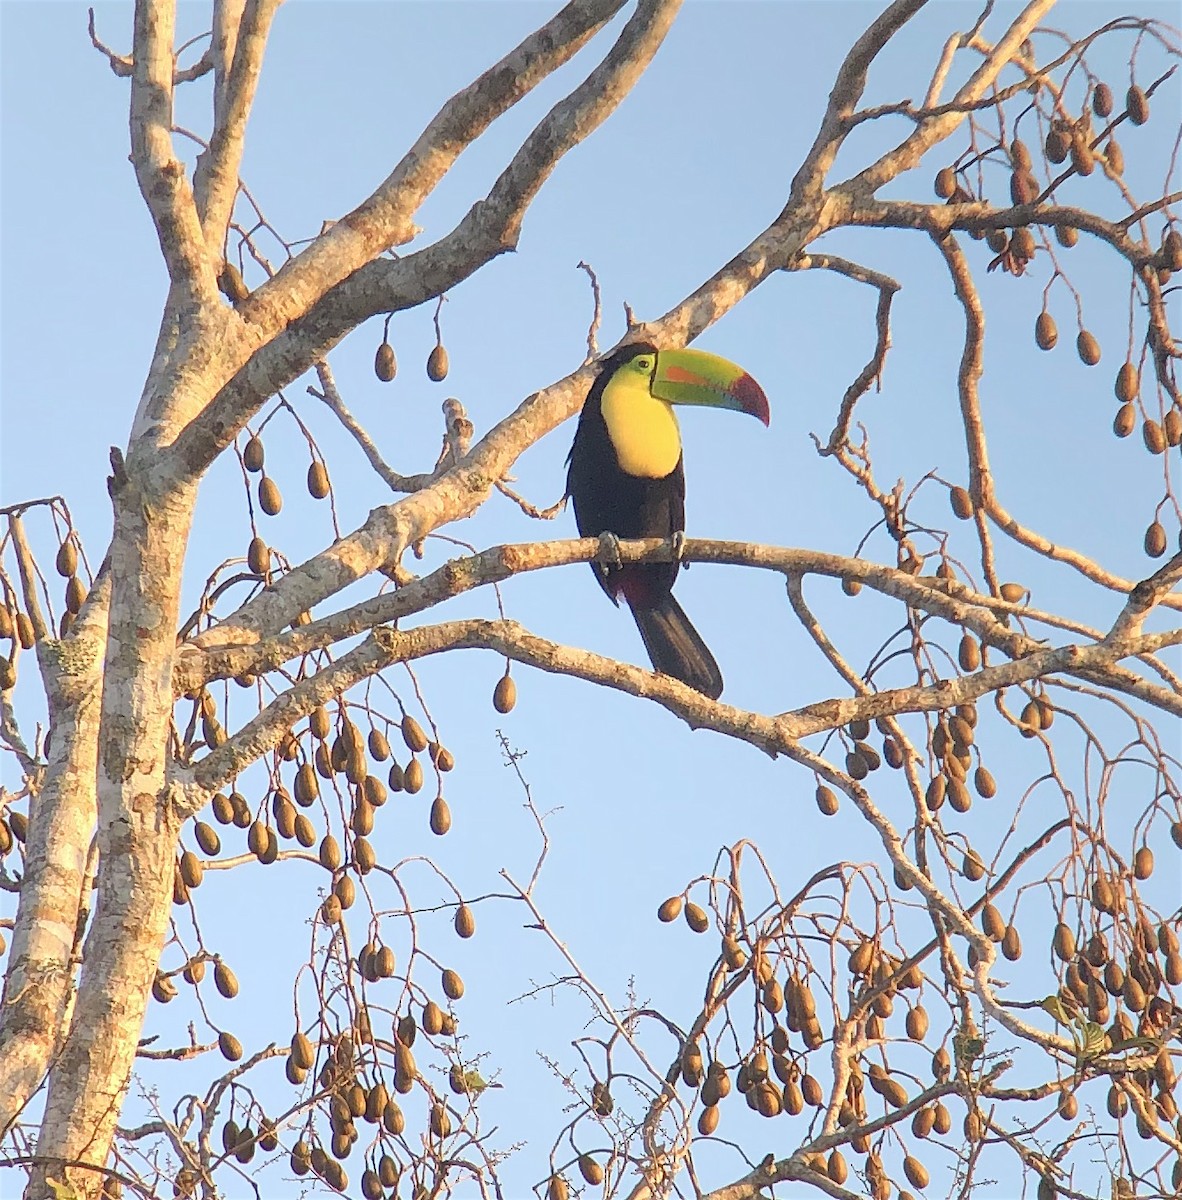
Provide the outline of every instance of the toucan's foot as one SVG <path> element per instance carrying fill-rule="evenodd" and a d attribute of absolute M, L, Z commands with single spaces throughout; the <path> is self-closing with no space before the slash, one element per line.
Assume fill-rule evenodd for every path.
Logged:
<path fill-rule="evenodd" d="M 685 548 L 686 536 L 684 530 L 675 530 L 671 536 L 672 559 L 674 563 L 688 567 L 689 563 L 682 563 Z"/>
<path fill-rule="evenodd" d="M 609 569 L 619 569 L 622 565 L 622 560 L 619 537 L 610 531 L 604 531 L 599 536 L 599 546 L 596 557 L 598 562 Z"/>

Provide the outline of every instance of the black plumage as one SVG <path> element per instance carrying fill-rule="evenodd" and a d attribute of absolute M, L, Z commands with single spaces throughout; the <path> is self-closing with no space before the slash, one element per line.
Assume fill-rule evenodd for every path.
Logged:
<path fill-rule="evenodd" d="M 567 492 L 573 502 L 578 530 L 582 536 L 597 536 L 608 531 L 621 539 L 669 537 L 685 529 L 685 475 L 680 455 L 673 470 L 660 478 L 637 477 L 622 470 L 602 410 L 603 391 L 618 368 L 642 354 L 657 356 L 655 346 L 639 342 L 622 348 L 606 358 L 583 407 L 568 462 Z M 713 699 L 720 695 L 724 684 L 717 663 L 671 592 L 679 570 L 679 563 L 630 564 L 612 568 L 596 561 L 591 565 L 603 589 L 616 604 L 622 595 L 634 617 L 655 670 L 677 678 Z"/>

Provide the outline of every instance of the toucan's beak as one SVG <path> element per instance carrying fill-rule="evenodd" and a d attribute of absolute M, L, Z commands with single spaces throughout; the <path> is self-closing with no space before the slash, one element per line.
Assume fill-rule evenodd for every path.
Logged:
<path fill-rule="evenodd" d="M 652 396 L 671 404 L 716 406 L 746 412 L 769 424 L 770 414 L 767 398 L 758 383 L 741 367 L 717 355 L 695 349 L 672 349 L 658 351 L 650 388 Z"/>

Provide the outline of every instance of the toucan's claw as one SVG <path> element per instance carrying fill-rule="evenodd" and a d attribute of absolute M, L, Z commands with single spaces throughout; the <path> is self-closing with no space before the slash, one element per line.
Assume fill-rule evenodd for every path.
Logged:
<path fill-rule="evenodd" d="M 599 545 L 596 557 L 596 561 L 611 570 L 619 569 L 622 565 L 622 558 L 619 538 L 613 532 L 603 531 L 599 536 Z"/>
<path fill-rule="evenodd" d="M 682 561 L 685 549 L 686 537 L 684 530 L 675 530 L 671 536 L 672 561 L 684 569 L 688 569 L 690 563 Z"/>

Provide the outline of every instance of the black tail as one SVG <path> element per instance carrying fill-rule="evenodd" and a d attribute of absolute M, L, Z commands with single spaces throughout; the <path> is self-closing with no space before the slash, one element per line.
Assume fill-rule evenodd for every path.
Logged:
<path fill-rule="evenodd" d="M 717 699 L 723 691 L 723 681 L 718 665 L 701 637 L 671 594 L 666 594 L 654 608 L 632 609 L 634 617 L 655 670 L 676 678 L 713 699 Z"/>

